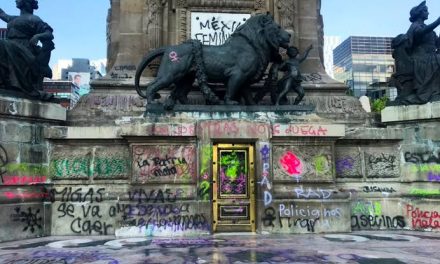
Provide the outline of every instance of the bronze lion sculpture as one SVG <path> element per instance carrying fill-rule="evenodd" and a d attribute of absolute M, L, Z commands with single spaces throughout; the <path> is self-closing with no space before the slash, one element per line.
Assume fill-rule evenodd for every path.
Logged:
<path fill-rule="evenodd" d="M 232 34 L 230 38 L 222 46 L 205 46 L 196 40 L 190 40 L 178 45 L 170 46 L 157 49 L 148 54 L 141 62 L 137 69 L 135 80 L 135 87 L 140 96 L 146 98 L 149 104 L 155 103 L 157 91 L 175 85 L 168 100 L 166 108 L 171 109 L 177 100 L 182 104 L 187 104 L 187 95 L 191 89 L 195 79 L 197 78 L 198 84 L 208 104 L 217 104 L 221 103 L 207 83 L 225 83 L 225 90 L 224 103 L 229 105 L 238 104 L 238 100 L 243 97 L 247 104 L 253 104 L 252 94 L 248 91 L 250 85 L 261 80 L 269 63 L 279 52 L 280 47 L 287 48 L 290 41 L 290 34 L 284 30 L 274 21 L 272 16 L 268 14 L 260 14 L 250 18 Z M 159 56 L 163 56 L 155 79 L 147 85 L 145 94 L 140 87 L 140 77 L 147 66 Z"/>

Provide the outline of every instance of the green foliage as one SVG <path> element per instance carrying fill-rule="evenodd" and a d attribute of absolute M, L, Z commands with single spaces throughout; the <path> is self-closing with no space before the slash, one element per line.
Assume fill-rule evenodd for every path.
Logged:
<path fill-rule="evenodd" d="M 378 99 L 377 99 L 373 101 L 372 106 L 372 110 L 373 112 L 377 112 L 379 113 L 385 108 L 388 101 L 388 97 L 383 97 Z"/>

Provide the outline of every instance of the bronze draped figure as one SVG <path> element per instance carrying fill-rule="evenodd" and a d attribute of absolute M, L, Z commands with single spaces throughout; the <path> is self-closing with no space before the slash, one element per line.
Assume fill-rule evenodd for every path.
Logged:
<path fill-rule="evenodd" d="M 17 0 L 16 5 L 20 12 L 20 16 L 13 16 L 6 14 L 0 7 L 0 18 L 7 23 L 7 38 L 4 40 L 0 40 L 0 89 L 4 90 L 15 95 L 33 98 L 43 100 L 51 100 L 53 96 L 42 91 L 42 86 L 44 77 L 52 78 L 52 72 L 48 65 L 50 60 L 51 52 L 54 48 L 53 37 L 53 31 L 50 26 L 37 16 L 33 14 L 33 10 L 38 9 L 38 1 L 34 0 Z M 37 45 L 41 42 L 41 46 Z"/>
<path fill-rule="evenodd" d="M 434 29 L 440 25 L 440 18 L 428 25 L 423 22 L 428 19 L 429 12 L 425 0 L 420 4 L 410 10 L 410 20 L 412 23 L 406 34 L 402 34 L 396 37 L 392 42 L 393 53 L 396 63 L 396 70 L 391 79 L 391 84 L 397 87 L 398 91 L 398 96 L 395 101 L 390 104 L 395 105 L 401 105 L 422 104 L 440 100 L 440 62 L 439 45 L 440 41 Z"/>

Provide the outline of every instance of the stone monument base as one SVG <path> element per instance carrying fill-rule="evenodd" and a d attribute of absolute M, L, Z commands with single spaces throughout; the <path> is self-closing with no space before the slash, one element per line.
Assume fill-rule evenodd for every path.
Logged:
<path fill-rule="evenodd" d="M 50 235 L 176 236 L 201 235 L 212 233 L 238 231 L 277 234 L 348 232 L 352 230 L 388 230 L 405 229 L 438 231 L 436 224 L 424 213 L 420 218 L 417 212 L 427 212 L 432 216 L 436 211 L 440 193 L 430 185 L 439 179 L 438 143 L 440 139 L 435 122 L 416 127 L 391 126 L 383 128 L 369 127 L 369 115 L 364 113 L 358 99 L 345 95 L 342 86 L 306 86 L 309 92 L 302 106 L 275 106 L 244 107 L 176 105 L 176 111 L 168 112 L 157 105 L 146 105 L 128 84 L 114 87 L 108 84 L 96 88 L 69 113 L 69 126 L 54 125 L 44 131 L 51 149 L 48 160 L 40 163 L 48 166 L 49 179 L 53 185 L 49 195 L 51 200 Z M 240 169 L 244 172 L 247 189 L 242 189 L 243 176 L 230 174 Z M 200 101 L 202 96 L 194 90 L 190 95 L 191 100 Z M 232 191 L 239 192 L 234 197 L 228 196 Z M 424 160 L 425 152 L 433 154 Z"/>
<path fill-rule="evenodd" d="M 434 102 L 421 105 L 397 106 L 386 107 L 381 113 L 382 117 L 382 122 L 391 124 L 421 122 L 425 122 L 440 121 L 440 102 Z"/>
<path fill-rule="evenodd" d="M 83 96 L 73 110 L 68 113 L 69 124 L 75 126 L 112 126 L 143 115 L 146 109 L 157 111 L 161 111 L 161 106 L 147 106 L 147 102 L 137 94 L 131 80 L 122 80 L 102 79 L 92 82 L 93 91 L 90 94 Z M 339 124 L 345 124 L 348 126 L 364 126 L 371 123 L 369 114 L 365 112 L 357 98 L 346 95 L 346 85 L 339 83 L 315 83 L 304 83 L 306 95 L 303 101 L 299 106 L 292 106 L 296 95 L 295 93 L 289 93 L 288 98 L 290 104 L 286 106 L 280 106 L 281 112 L 288 110 L 292 113 L 302 114 L 307 113 L 313 108 L 312 114 L 322 118 L 331 120 Z M 201 109 L 208 110 L 207 112 L 227 111 L 240 112 L 240 110 L 262 112 L 268 111 L 279 112 L 276 108 L 271 107 L 269 95 L 263 98 L 262 105 L 254 106 L 227 106 L 223 105 L 209 106 L 205 106 L 205 101 L 202 95 L 199 91 L 195 90 L 188 95 L 190 105 L 196 105 L 195 110 Z M 167 99 L 170 91 L 160 91 L 161 98 L 158 102 L 162 103 Z M 191 112 L 190 106 L 182 105 L 177 105 L 175 107 L 184 111 Z M 146 78 L 141 81 L 146 84 L 152 80 Z M 261 88 L 256 87 L 255 91 Z M 260 86 L 263 84 L 258 84 L 255 86 Z"/>
<path fill-rule="evenodd" d="M 332 123 L 311 113 L 312 108 L 303 106 L 274 107 L 274 111 L 255 112 L 215 110 L 217 106 L 207 110 L 202 106 L 196 109 L 166 113 L 160 108 L 148 107 L 145 116 L 133 117 L 112 126 L 96 126 L 59 128 L 53 127 L 50 132 L 53 143 L 52 157 L 55 200 L 52 208 L 61 208 L 52 214 L 52 235 L 85 235 L 96 234 L 124 236 L 179 236 L 200 235 L 223 231 L 251 231 L 262 233 L 350 232 L 350 204 L 348 192 L 338 190 L 335 184 L 332 166 L 335 141 L 345 135 L 345 125 Z M 214 165 L 222 162 L 219 155 L 234 157 L 235 152 L 244 154 L 242 162 L 246 172 L 247 194 L 230 195 L 228 190 L 233 184 L 225 183 L 224 188 L 216 184 L 221 182 L 220 169 Z M 278 161 L 284 159 L 296 159 L 300 175 L 290 174 Z M 90 201 L 102 217 L 88 215 L 84 217 L 82 206 L 78 199 Z M 286 216 L 282 222 L 276 221 L 279 207 Z M 63 215 L 62 208 L 69 208 L 74 218 Z M 307 219 L 296 214 L 295 211 L 309 211 Z M 77 195 L 66 198 L 65 192 L 82 193 L 81 199 Z M 85 221 L 89 221 L 95 228 L 84 227 Z M 312 210 L 323 217 L 312 217 Z"/>
<path fill-rule="evenodd" d="M 315 107 L 311 105 L 281 105 L 277 106 L 271 105 L 254 105 L 250 106 L 234 105 L 176 105 L 173 109 L 168 111 L 164 109 L 163 105 L 159 104 L 146 104 L 146 110 L 145 115 L 147 116 L 151 113 L 161 113 L 172 112 L 176 113 L 183 112 L 193 112 L 216 113 L 251 113 L 264 112 L 287 113 L 294 114 L 307 113 L 311 113 L 314 111 Z"/>
<path fill-rule="evenodd" d="M 16 240 L 50 235 L 51 206 L 49 189 L 51 185 L 49 166 L 50 145 L 45 138 L 47 127 L 65 125 L 66 115 L 66 109 L 56 104 L 4 96 L 0 96 L 0 213 L 1 217 L 0 223 L 3 227 L 0 231 L 0 241 Z"/>

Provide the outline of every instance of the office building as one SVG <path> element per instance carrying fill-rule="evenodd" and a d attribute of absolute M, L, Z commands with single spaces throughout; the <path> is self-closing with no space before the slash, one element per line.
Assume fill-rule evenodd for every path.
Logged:
<path fill-rule="evenodd" d="M 341 38 L 338 36 L 324 36 L 324 65 L 326 73 L 331 77 L 334 78 L 333 65 L 333 51 L 341 42 Z"/>
<path fill-rule="evenodd" d="M 69 80 L 71 77 L 72 73 L 88 73 L 89 75 L 89 79 L 91 80 L 96 79 L 103 76 L 96 70 L 95 66 L 92 66 L 89 59 L 84 59 L 74 58 L 71 63 L 68 67 L 61 70 L 61 80 Z"/>
<path fill-rule="evenodd" d="M 106 60 L 91 61 L 87 59 L 81 59 L 73 58 L 75 59 L 60 60 L 53 66 L 53 81 L 48 81 L 44 83 L 49 92 L 53 92 L 57 98 L 69 98 L 69 103 L 68 108 L 73 108 L 76 104 L 82 95 L 84 95 L 90 92 L 90 81 L 102 77 L 100 70 L 105 69 L 105 64 Z"/>
<path fill-rule="evenodd" d="M 394 60 L 392 56 L 391 42 L 393 38 L 387 37 L 367 37 L 351 36 L 334 49 L 333 55 L 334 65 L 333 69 L 335 79 L 345 83 L 349 86 L 352 94 L 357 97 L 366 95 L 373 99 L 389 94 L 387 84 L 390 77 L 394 71 Z"/>
<path fill-rule="evenodd" d="M 70 92 L 71 100 L 71 107 L 73 107 L 82 95 L 84 95 L 90 92 L 90 81 L 102 77 L 100 70 L 105 69 L 106 60 L 101 60 L 91 61 L 88 59 L 81 59 L 76 58 L 69 60 L 60 60 L 54 65 L 53 70 L 53 79 L 58 80 L 70 82 L 72 91 Z"/>
<path fill-rule="evenodd" d="M 52 66 L 53 76 L 53 80 L 69 80 L 69 72 L 75 72 L 90 73 L 90 80 L 96 79 L 105 75 L 106 59 L 95 60 L 83 59 L 73 58 L 75 59 L 64 59 L 58 60 L 56 64 Z"/>
<path fill-rule="evenodd" d="M 107 59 L 99 59 L 95 60 L 91 60 L 89 64 L 95 68 L 95 71 L 100 72 L 98 73 L 102 76 L 104 76 L 106 75 L 106 71 Z"/>
<path fill-rule="evenodd" d="M 76 96 L 72 96 L 71 82 L 69 81 L 65 81 L 55 80 L 45 79 L 43 83 L 43 90 L 46 92 L 54 94 L 55 98 L 59 100 L 61 105 L 66 108 L 69 109 L 75 105 L 76 101 L 73 101 L 73 105 L 71 100 L 75 100 Z"/>
<path fill-rule="evenodd" d="M 62 72 L 63 69 L 66 69 L 72 66 L 72 59 L 61 59 L 57 61 L 57 63 L 52 66 L 53 78 L 51 79 L 56 80 L 61 80 Z"/>

